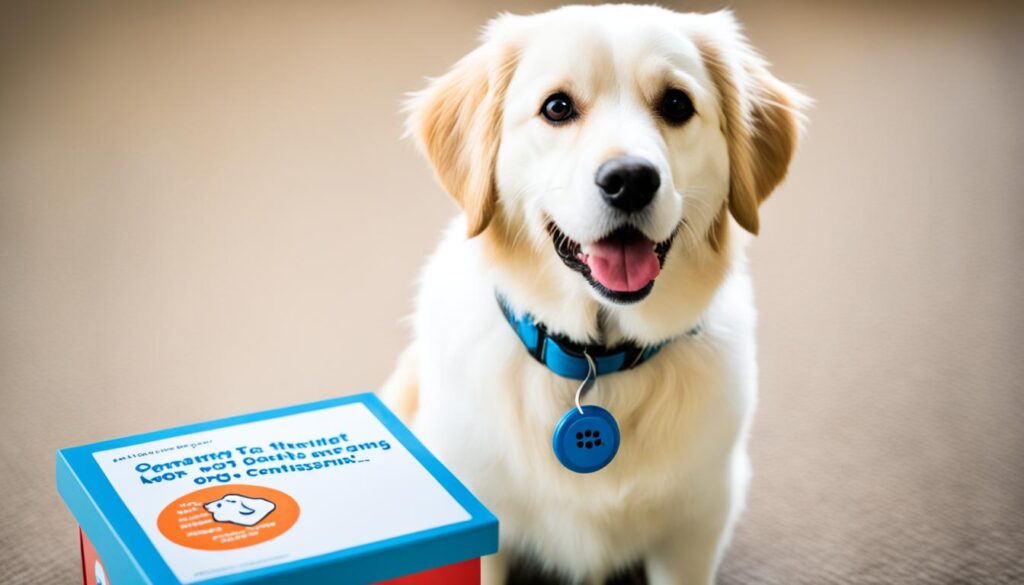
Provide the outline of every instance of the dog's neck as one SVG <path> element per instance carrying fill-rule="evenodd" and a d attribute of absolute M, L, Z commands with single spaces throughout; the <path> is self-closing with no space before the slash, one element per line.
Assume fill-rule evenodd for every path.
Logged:
<path fill-rule="evenodd" d="M 506 320 L 524 345 L 526 351 L 537 361 L 559 376 L 580 380 L 586 379 L 592 368 L 596 368 L 595 374 L 599 376 L 618 372 L 638 367 L 658 353 L 671 339 L 654 344 L 641 345 L 632 341 L 623 341 L 611 346 L 600 341 L 583 344 L 577 343 L 556 331 L 550 330 L 544 323 L 536 321 L 529 313 L 518 313 L 512 308 L 501 294 L 496 293 L 497 303 Z M 685 334 L 692 337 L 700 334 L 702 328 L 699 323 Z M 600 328 L 604 311 L 599 309 L 597 321 Z"/>

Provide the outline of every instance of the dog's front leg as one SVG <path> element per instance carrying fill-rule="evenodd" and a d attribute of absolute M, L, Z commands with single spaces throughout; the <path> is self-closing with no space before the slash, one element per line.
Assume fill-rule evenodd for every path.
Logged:
<path fill-rule="evenodd" d="M 739 514 L 746 491 L 746 478 L 734 478 L 740 481 L 731 482 L 728 478 L 715 487 L 705 486 L 701 496 L 690 499 L 693 512 L 688 513 L 646 558 L 645 566 L 649 585 L 712 585 L 719 562 L 731 536 L 733 526 Z"/>
<path fill-rule="evenodd" d="M 481 558 L 481 585 L 504 585 L 507 581 L 509 568 L 508 555 L 500 550 L 499 552 L 491 555 L 485 556 Z"/>
<path fill-rule="evenodd" d="M 714 581 L 715 573 L 725 542 L 727 514 L 708 515 L 689 520 L 648 555 L 645 564 L 649 585 L 711 585 Z"/>

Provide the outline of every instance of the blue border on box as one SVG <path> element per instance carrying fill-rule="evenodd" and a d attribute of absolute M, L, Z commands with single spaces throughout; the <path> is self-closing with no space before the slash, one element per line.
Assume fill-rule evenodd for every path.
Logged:
<path fill-rule="evenodd" d="M 498 547 L 498 521 L 451 472 L 446 469 L 374 394 L 365 393 L 189 425 L 76 447 L 57 450 L 57 489 L 101 558 L 108 577 L 113 584 L 144 583 L 155 585 L 172 585 L 180 582 L 111 485 L 92 455 L 96 452 L 193 433 L 356 403 L 363 403 L 395 437 L 471 516 L 470 520 L 313 557 L 195 582 L 203 585 L 313 583 L 321 582 L 370 583 L 410 574 L 495 553 Z"/>

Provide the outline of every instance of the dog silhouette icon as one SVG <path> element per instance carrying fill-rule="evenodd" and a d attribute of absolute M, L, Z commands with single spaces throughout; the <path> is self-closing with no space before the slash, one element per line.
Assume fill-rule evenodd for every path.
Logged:
<path fill-rule="evenodd" d="M 276 505 L 269 500 L 261 498 L 254 498 L 238 494 L 228 494 L 218 499 L 204 504 L 204 508 L 211 513 L 216 522 L 229 523 L 248 527 L 256 525 L 276 509 Z"/>

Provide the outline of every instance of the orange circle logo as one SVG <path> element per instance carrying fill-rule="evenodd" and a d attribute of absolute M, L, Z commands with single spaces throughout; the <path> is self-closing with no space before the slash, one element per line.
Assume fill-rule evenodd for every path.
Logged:
<path fill-rule="evenodd" d="M 299 518 L 299 506 L 293 498 L 281 491 L 266 487 L 232 484 L 201 489 L 181 497 L 171 503 L 162 510 L 157 519 L 158 528 L 163 535 L 174 543 L 190 548 L 204 550 L 227 550 L 250 546 L 271 540 L 289 530 Z"/>

